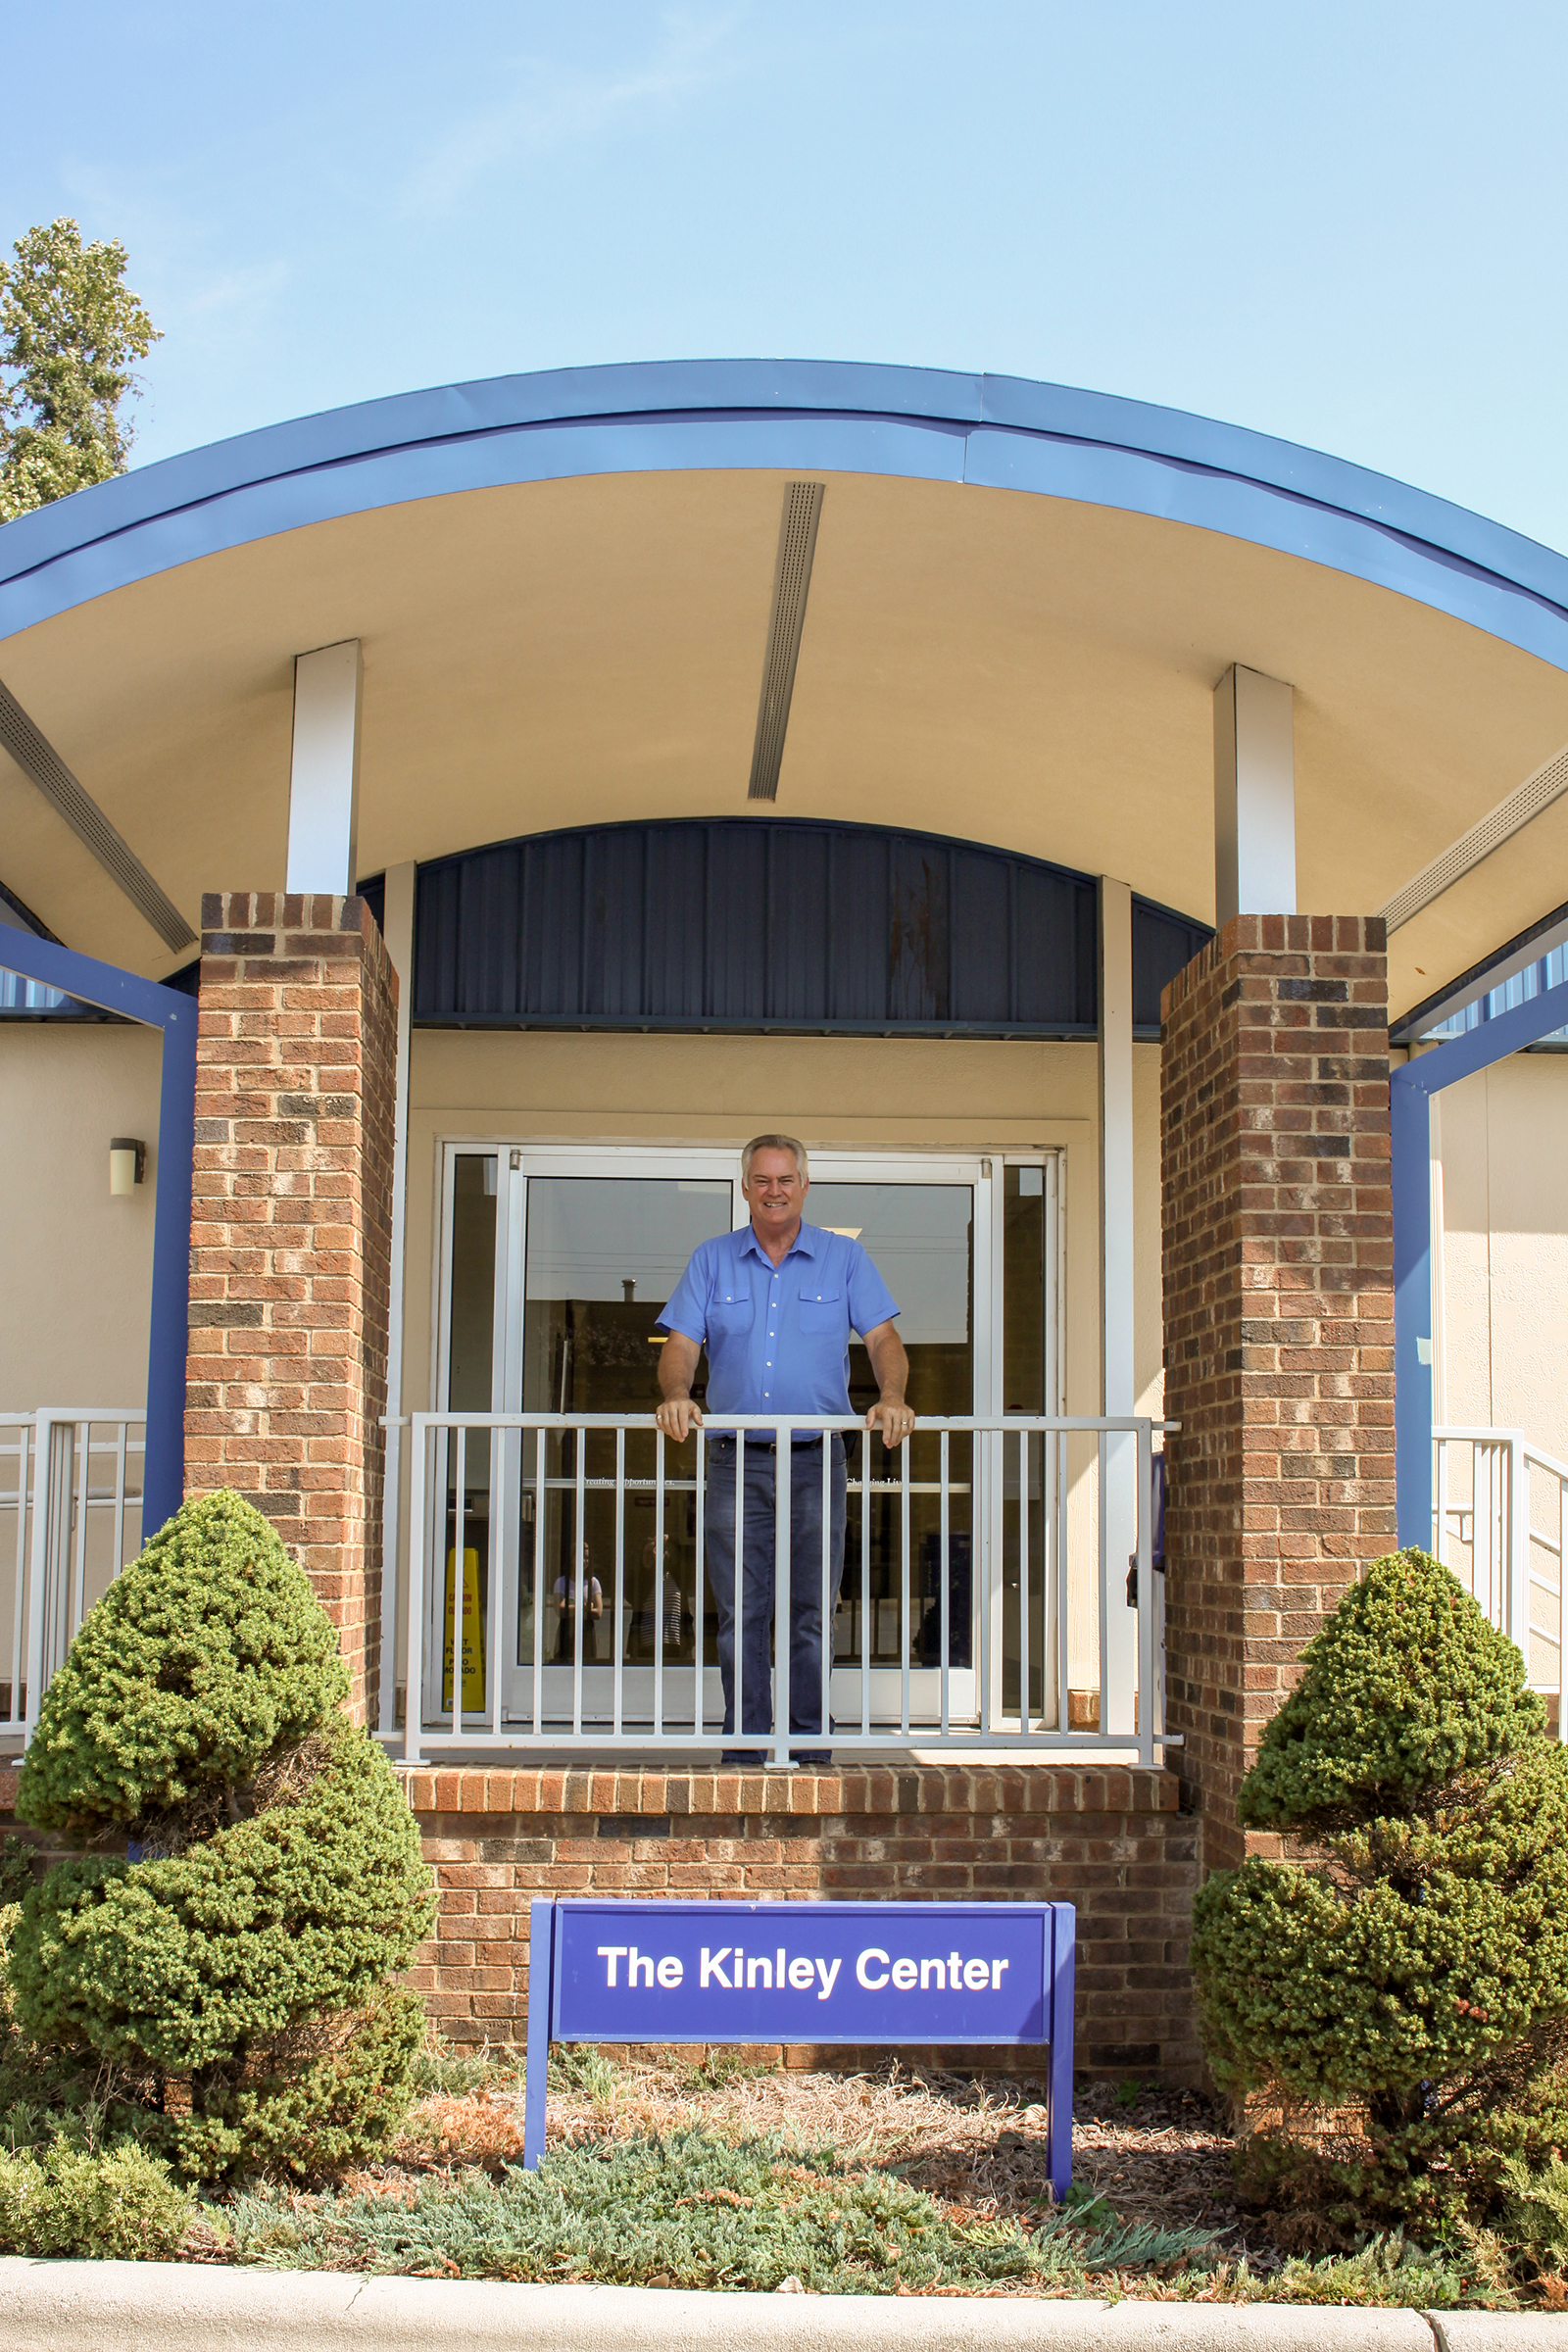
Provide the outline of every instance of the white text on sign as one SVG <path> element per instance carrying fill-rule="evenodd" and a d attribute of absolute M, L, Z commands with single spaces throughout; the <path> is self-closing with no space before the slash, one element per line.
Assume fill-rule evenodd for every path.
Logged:
<path fill-rule="evenodd" d="M 815 1991 L 819 2001 L 831 1998 L 844 1961 L 788 1952 L 784 1945 L 763 1953 L 748 1953 L 739 1946 L 702 1947 L 699 1957 L 700 1989 Z M 1010 1963 L 1007 1958 L 963 1957 L 956 1950 L 944 1955 L 893 1958 L 881 1947 L 870 1945 L 858 1954 L 855 1979 L 863 1989 L 999 1991 Z M 684 1982 L 685 1964 L 678 1955 L 646 1953 L 634 1945 L 596 1947 L 598 1956 L 606 1962 L 606 1987 L 678 1989 Z"/>

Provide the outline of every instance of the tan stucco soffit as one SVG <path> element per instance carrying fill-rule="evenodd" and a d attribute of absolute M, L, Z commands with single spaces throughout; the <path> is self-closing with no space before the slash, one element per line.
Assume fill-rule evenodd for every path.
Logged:
<path fill-rule="evenodd" d="M 15 764 L 79 840 L 169 949 L 179 950 L 195 943 L 194 933 L 121 834 L 113 826 L 11 691 L 0 680 L 0 744 Z"/>

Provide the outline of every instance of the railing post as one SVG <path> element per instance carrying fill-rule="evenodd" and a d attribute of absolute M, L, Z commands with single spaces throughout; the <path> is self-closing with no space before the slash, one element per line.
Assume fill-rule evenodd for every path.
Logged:
<path fill-rule="evenodd" d="M 764 1767 L 769 1770 L 792 1770 L 790 1751 L 790 1652 L 792 1565 L 791 1543 L 791 1512 L 793 1470 L 793 1427 L 775 1430 L 775 1547 L 774 1715 L 773 1747 Z M 742 1642 L 743 1628 L 738 1607 L 736 1628 L 737 1655 Z"/>
<path fill-rule="evenodd" d="M 1152 1422 L 1140 1417 L 1136 1435 L 1138 1491 L 1136 1562 L 1138 1689 L 1137 1699 L 1137 1734 L 1140 1764 L 1151 1768 L 1154 1761 L 1154 1650 L 1153 1632 L 1155 1616 L 1152 1550 Z"/>
<path fill-rule="evenodd" d="M 13 1727 L 24 1723 L 23 1696 L 26 1667 L 24 1652 L 24 1633 L 29 1558 L 29 1494 L 31 1491 L 33 1424 L 30 1420 L 19 1417 L 15 1424 L 17 1440 L 16 1523 L 12 1623 L 9 1656 L 9 1703 L 5 1721 Z"/>
<path fill-rule="evenodd" d="M 420 1734 L 422 1727 L 422 1628 L 423 1592 L 426 1559 L 425 1492 L 427 1434 L 422 1415 L 411 1416 L 410 1521 L 406 1585 L 406 1679 L 404 1763 L 416 1766 L 420 1760 Z"/>
<path fill-rule="evenodd" d="M 38 1414 L 33 1426 L 30 1482 L 30 1521 L 25 1589 L 25 1653 L 19 1677 L 21 1688 L 14 1706 L 14 1716 L 22 1725 L 24 1740 L 29 1740 L 37 1712 L 42 1662 L 42 1597 L 46 1542 L 47 1477 L 50 1426 L 47 1414 Z"/>
<path fill-rule="evenodd" d="M 1508 1633 L 1523 1654 L 1528 1679 L 1531 1664 L 1530 1643 L 1530 1490 L 1525 1439 L 1522 1429 L 1508 1431 L 1508 1545 L 1507 1580 Z"/>
<path fill-rule="evenodd" d="M 32 1534 L 27 1602 L 27 1665 L 24 1733 L 29 1740 L 37 1721 L 43 1692 L 59 1661 L 58 1621 L 62 1600 L 69 1595 L 71 1511 L 74 1483 L 74 1423 L 41 1410 L 37 1415 L 33 1458 Z"/>
<path fill-rule="evenodd" d="M 1446 1564 L 1445 1557 L 1446 1531 L 1448 1481 L 1448 1440 L 1440 1432 L 1434 1436 L 1435 1461 L 1435 1492 L 1433 1556 L 1442 1564 Z"/>

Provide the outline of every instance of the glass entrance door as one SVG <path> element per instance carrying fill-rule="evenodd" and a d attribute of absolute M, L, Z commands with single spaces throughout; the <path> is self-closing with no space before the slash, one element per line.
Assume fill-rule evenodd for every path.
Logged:
<path fill-rule="evenodd" d="M 535 1677 L 550 1720 L 653 1722 L 655 1677 L 662 1683 L 661 1714 L 664 1722 L 695 1724 L 698 1662 L 716 1655 L 698 1569 L 697 1446 L 666 1449 L 662 1512 L 653 1433 L 587 1431 L 544 1438 L 543 1528 L 535 1530 L 541 1461 L 538 1440 L 523 1442 L 524 1536 L 518 1567 L 519 1616 L 509 1709 L 531 1718 Z M 602 1174 L 539 1168 L 529 1154 L 522 1173 L 521 1411 L 646 1415 L 658 1404 L 658 1317 L 698 1244 L 731 1229 L 739 1197 L 733 1174 Z M 707 1670 L 704 1716 L 716 1725 L 722 1706 L 715 1664 Z"/>
<path fill-rule="evenodd" d="M 635 1731 L 653 1721 L 656 1681 L 664 1727 L 721 1721 L 714 1616 L 699 1564 L 698 1446 L 666 1447 L 661 1498 L 651 1430 L 506 1434 L 493 1448 L 480 1432 L 446 1449 L 447 1570 L 444 1628 L 432 1596 L 431 1651 L 444 1665 L 425 1701 L 435 1720 L 452 1708 L 453 1611 L 463 1606 L 464 1710 L 493 1712 L 487 1674 L 499 1674 L 502 1719 Z M 454 1410 L 650 1415 L 657 1401 L 658 1315 L 697 1244 L 746 1221 L 734 1154 L 451 1146 L 447 1147 L 439 1393 Z M 958 1158 L 813 1156 L 808 1217 L 863 1243 L 900 1303 L 912 1404 L 923 1418 L 1039 1410 L 1054 1392 L 1054 1165 Z M 902 1458 L 857 1433 L 848 1442 L 849 1506 L 844 1576 L 834 1629 L 833 1716 L 843 1730 L 861 1728 L 861 1663 L 868 1665 L 870 1726 L 939 1721 L 942 1626 L 948 1625 L 949 1721 L 976 1721 L 979 1643 L 1018 1659 L 1017 1474 L 986 1441 L 952 1432 L 944 1598 L 939 1434 L 917 1429 L 905 1481 Z M 851 1408 L 863 1415 L 877 1390 L 858 1335 L 850 1354 Z M 1046 1654 L 1038 1634 L 1028 1643 L 1030 1686 L 1041 1686 Z M 490 1592 L 499 1592 L 503 1622 L 490 1637 Z M 1038 1441 L 1030 1487 L 1045 1476 Z M 504 1497 L 493 1530 L 491 1487 Z"/>
<path fill-rule="evenodd" d="M 845 1569 L 834 1628 L 831 1702 L 835 1721 L 849 1728 L 902 1722 L 906 1689 L 912 1722 L 940 1719 L 943 1591 L 939 1437 L 917 1429 L 909 1447 L 907 1496 L 902 1456 L 860 1432 L 847 1442 L 848 1497 Z M 977 1350 L 975 1266 L 985 1266 L 991 1186 L 980 1164 L 850 1164 L 824 1155 L 814 1166 L 806 1211 L 814 1223 L 858 1239 L 870 1254 L 901 1308 L 898 1328 L 909 1357 L 908 1399 L 920 1417 L 973 1417 L 989 1368 L 983 1344 Z M 950 1497 L 946 1575 L 951 1718 L 964 1724 L 975 1718 L 974 1440 L 961 1432 L 950 1438 Z M 858 1337 L 850 1350 L 851 1407 L 862 1417 L 878 1394 L 867 1351 Z M 908 1578 L 904 1574 L 906 1506 L 908 1512 Z M 863 1695 L 861 1666 L 871 1670 Z"/>

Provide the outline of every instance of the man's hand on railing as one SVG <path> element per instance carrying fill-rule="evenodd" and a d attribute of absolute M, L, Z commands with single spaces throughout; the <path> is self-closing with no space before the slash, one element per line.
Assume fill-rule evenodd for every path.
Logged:
<path fill-rule="evenodd" d="M 867 1411 L 865 1428 L 870 1432 L 880 1427 L 886 1448 L 895 1449 L 913 1432 L 917 1416 L 901 1397 L 881 1399 Z"/>
<path fill-rule="evenodd" d="M 657 1408 L 656 1422 L 666 1438 L 677 1444 L 684 1444 L 693 1429 L 704 1425 L 703 1413 L 695 1400 L 688 1396 L 667 1398 Z"/>
<path fill-rule="evenodd" d="M 703 1414 L 689 1393 L 702 1352 L 698 1343 L 682 1332 L 671 1330 L 660 1354 L 659 1376 L 662 1397 L 655 1419 L 666 1438 L 683 1445 L 694 1428 L 703 1426 Z"/>
<path fill-rule="evenodd" d="M 891 1317 L 864 1335 L 865 1345 L 880 1392 L 878 1401 L 866 1414 L 867 1433 L 880 1427 L 886 1448 L 896 1449 L 913 1430 L 916 1416 L 904 1400 L 908 1373 L 908 1359 Z"/>

